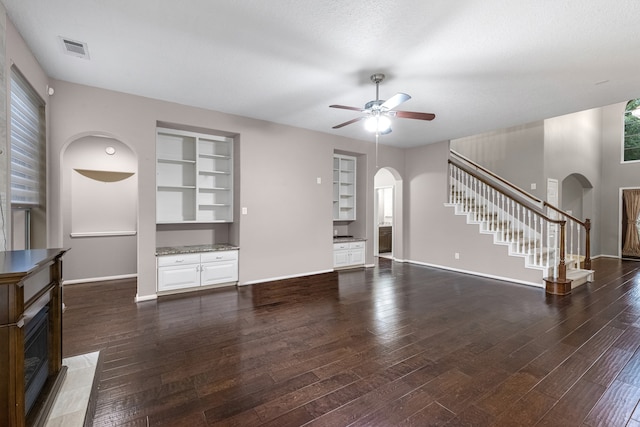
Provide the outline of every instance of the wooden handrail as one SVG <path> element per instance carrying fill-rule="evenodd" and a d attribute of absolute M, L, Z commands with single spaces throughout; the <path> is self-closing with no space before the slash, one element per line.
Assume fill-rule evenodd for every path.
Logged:
<path fill-rule="evenodd" d="M 588 217 L 583 221 L 561 210 L 555 206 L 534 196 L 518 187 L 496 174 L 459 153 L 454 150 L 450 150 L 451 154 L 455 157 L 460 159 L 474 168 L 481 171 L 518 193 L 536 202 L 541 204 L 543 208 L 548 208 L 581 225 L 585 230 L 585 252 L 584 269 L 591 269 L 590 246 L 590 238 L 591 222 Z M 499 191 L 500 191 L 495 185 L 488 184 L 485 180 L 481 180 L 486 184 Z M 452 162 L 450 158 L 449 161 L 459 167 L 463 164 L 459 162 Z M 468 173 L 471 172 L 466 168 L 461 168 Z M 476 178 L 481 179 L 475 174 L 471 174 Z M 537 207 L 533 210 L 540 212 Z M 510 196 L 501 191 L 502 194 Z"/>
<path fill-rule="evenodd" d="M 497 185 L 474 170 L 458 160 L 449 158 L 448 163 L 455 166 L 489 187 L 495 191 L 520 204 L 524 207 L 534 212 L 549 223 L 560 225 L 559 252 L 558 277 L 554 279 L 548 279 L 553 283 L 559 283 L 566 284 L 566 249 L 565 245 L 566 235 L 566 220 L 554 219 L 547 216 L 545 212 L 528 200 L 524 200 L 520 197 L 516 197 L 512 194 L 509 194 Z M 586 266 L 586 257 L 585 264 Z"/>
<path fill-rule="evenodd" d="M 542 200 L 520 188 L 496 174 L 459 153 L 453 150 L 450 150 L 451 154 L 469 164 L 498 181 L 509 187 L 515 191 L 527 197 L 540 204 L 544 203 Z"/>
<path fill-rule="evenodd" d="M 535 205 L 529 201 L 520 197 L 516 197 L 512 194 L 507 193 L 506 191 L 495 184 L 464 164 L 456 160 L 450 158 L 448 162 L 461 169 L 481 182 L 487 185 L 491 188 L 507 197 L 516 201 L 528 209 L 535 212 L 547 221 L 556 224 L 565 224 L 567 220 L 554 219 L 548 216 Z"/>
<path fill-rule="evenodd" d="M 586 222 L 591 220 L 585 218 L 584 222 L 568 213 L 561 210 L 553 205 L 552 205 L 545 201 L 543 204 L 544 207 L 547 207 L 567 217 L 586 228 Z"/>

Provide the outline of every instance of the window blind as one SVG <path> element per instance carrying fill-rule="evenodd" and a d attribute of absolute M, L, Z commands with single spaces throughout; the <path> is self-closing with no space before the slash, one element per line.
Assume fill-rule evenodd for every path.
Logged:
<path fill-rule="evenodd" d="M 11 73 L 10 121 L 11 131 L 11 203 L 15 205 L 40 205 L 40 191 L 44 165 L 44 142 L 45 138 L 44 125 L 44 103 L 23 76 L 13 67 Z"/>

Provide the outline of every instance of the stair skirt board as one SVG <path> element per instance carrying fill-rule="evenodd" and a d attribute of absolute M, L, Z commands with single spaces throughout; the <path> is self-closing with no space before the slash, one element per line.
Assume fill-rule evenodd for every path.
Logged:
<path fill-rule="evenodd" d="M 523 258 L 525 263 L 525 268 L 530 269 L 538 270 L 542 272 L 544 277 L 549 277 L 553 275 L 553 267 L 547 268 L 543 266 L 535 265 L 532 261 L 537 257 L 548 255 L 548 250 L 539 246 L 541 244 L 536 240 L 529 240 L 525 242 L 510 242 L 501 240 L 499 235 L 520 232 L 507 229 L 511 223 L 507 220 L 499 220 L 477 219 L 473 218 L 475 212 L 471 211 L 465 211 L 461 203 L 445 203 L 444 206 L 453 208 L 455 215 L 462 216 L 466 216 L 466 223 L 472 225 L 478 225 L 480 234 L 494 234 L 494 244 L 504 246 L 508 246 L 508 255 Z M 576 258 L 580 261 L 581 257 L 574 257 L 570 255 L 567 258 L 567 278 L 572 280 L 571 290 L 585 283 L 593 281 L 594 270 L 589 270 L 575 269 Z M 540 284 L 520 281 L 508 278 L 496 277 L 487 274 L 486 277 L 526 284 L 544 288 L 546 283 L 542 277 Z M 533 245 L 532 248 L 541 249 L 542 253 L 523 253 L 518 251 L 516 245 L 523 247 Z M 451 268 L 437 266 L 435 267 L 448 269 L 464 273 L 482 275 L 474 272 L 463 271 Z M 495 229 L 490 229 L 486 226 L 491 222 Z M 488 214 L 481 214 L 486 217 Z"/>

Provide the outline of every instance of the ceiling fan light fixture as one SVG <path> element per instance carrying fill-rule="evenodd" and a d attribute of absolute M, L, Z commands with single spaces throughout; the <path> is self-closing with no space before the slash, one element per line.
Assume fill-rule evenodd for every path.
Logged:
<path fill-rule="evenodd" d="M 391 127 L 391 120 L 387 116 L 383 115 L 375 115 L 367 118 L 364 124 L 366 130 L 370 132 L 376 132 L 382 134 L 388 133 Z"/>

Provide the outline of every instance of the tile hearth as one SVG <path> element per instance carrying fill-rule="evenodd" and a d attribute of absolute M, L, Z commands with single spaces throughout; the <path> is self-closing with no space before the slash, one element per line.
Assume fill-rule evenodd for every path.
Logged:
<path fill-rule="evenodd" d="M 68 370 L 64 382 L 51 411 L 46 427 L 83 427 L 98 361 L 99 352 L 94 352 L 63 359 L 63 365 L 67 366 Z"/>

